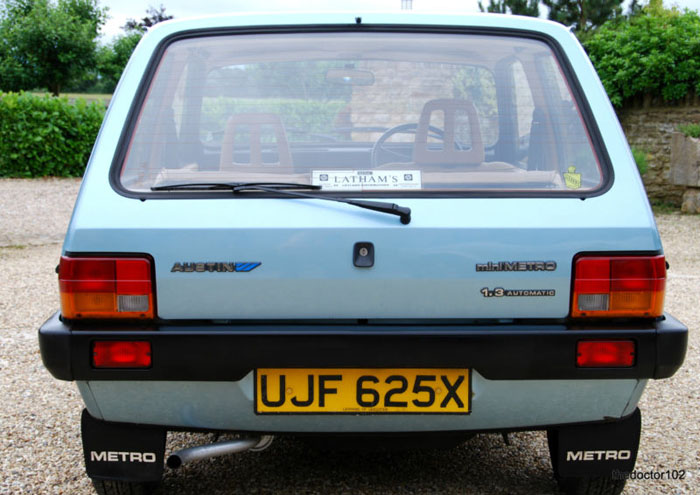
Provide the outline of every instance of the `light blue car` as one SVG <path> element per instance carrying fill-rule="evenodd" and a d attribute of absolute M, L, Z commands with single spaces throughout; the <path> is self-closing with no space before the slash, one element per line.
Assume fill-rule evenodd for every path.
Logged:
<path fill-rule="evenodd" d="M 612 474 L 633 470 L 640 437 L 639 399 L 648 380 L 671 377 L 684 361 L 688 328 L 663 311 L 666 263 L 645 191 L 619 123 L 593 67 L 573 35 L 557 23 L 504 15 L 337 14 L 241 15 L 160 23 L 140 42 L 116 90 L 91 157 L 64 244 L 59 270 L 61 310 L 41 327 L 39 337 L 44 363 L 56 378 L 75 381 L 85 403 L 82 425 L 86 469 L 99 493 L 139 493 L 161 480 L 167 430 L 228 431 L 242 433 L 242 439 L 170 453 L 167 466 L 227 453 L 265 448 L 276 434 L 385 436 L 419 433 L 461 439 L 480 431 L 547 430 L 555 478 L 567 493 L 617 494 L 625 482 Z"/>

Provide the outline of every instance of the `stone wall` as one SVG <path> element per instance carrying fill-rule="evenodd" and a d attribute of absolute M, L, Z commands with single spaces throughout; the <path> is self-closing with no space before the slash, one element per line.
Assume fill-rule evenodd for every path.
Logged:
<path fill-rule="evenodd" d="M 673 133 L 671 158 L 672 166 L 672 183 L 686 187 L 681 207 L 681 211 L 688 213 L 700 213 L 700 139 L 688 137 L 679 132 Z"/>
<path fill-rule="evenodd" d="M 418 122 L 425 101 L 437 98 L 449 98 L 453 96 L 455 66 L 404 62 L 368 61 L 358 67 L 373 72 L 376 81 L 370 86 L 354 86 L 350 107 L 352 114 L 352 125 L 356 127 L 377 126 L 389 128 L 402 124 Z M 353 140 L 375 140 L 383 133 L 362 133 L 354 132 Z M 392 140 L 412 141 L 414 136 L 404 135 Z M 420 77 L 415 77 L 416 71 L 420 71 Z M 366 114 L 361 111 L 368 108 Z M 441 126 L 440 122 L 433 125 Z M 386 98 L 389 94 L 393 98 Z"/>
<path fill-rule="evenodd" d="M 654 106 L 643 108 L 626 108 L 617 112 L 630 145 L 647 153 L 649 167 L 643 178 L 650 200 L 654 201 L 671 203 L 681 207 L 685 186 L 673 185 L 671 161 L 672 137 L 679 124 L 700 123 L 700 106 Z"/>

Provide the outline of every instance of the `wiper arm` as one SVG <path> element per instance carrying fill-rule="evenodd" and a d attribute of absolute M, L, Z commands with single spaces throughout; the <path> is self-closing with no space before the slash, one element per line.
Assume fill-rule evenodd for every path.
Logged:
<path fill-rule="evenodd" d="M 240 187 L 250 187 L 263 186 L 278 191 L 293 189 L 299 189 L 320 190 L 322 186 L 300 183 L 270 182 L 210 182 L 196 183 L 189 182 L 185 183 L 179 183 L 154 186 L 150 188 L 153 191 L 184 190 L 230 190 L 234 191 Z"/>
<path fill-rule="evenodd" d="M 286 189 L 279 189 L 262 184 L 249 183 L 240 185 L 231 189 L 235 193 L 248 190 L 256 190 L 277 193 L 289 196 L 296 197 L 314 199 L 319 199 L 349 204 L 355 206 L 366 209 L 395 215 L 399 216 L 402 224 L 409 224 L 411 220 L 411 210 L 407 207 L 402 207 L 396 204 L 383 202 L 360 200 L 356 200 L 291 191 Z"/>
<path fill-rule="evenodd" d="M 411 220 L 411 210 L 407 207 L 402 207 L 393 203 L 348 199 L 292 191 L 296 189 L 320 190 L 321 186 L 300 183 L 268 182 L 205 182 L 203 183 L 180 183 L 154 186 L 150 189 L 154 191 L 183 190 L 229 190 L 235 193 L 246 191 L 261 191 L 308 199 L 318 199 L 348 204 L 362 208 L 399 216 L 402 224 L 409 224 Z"/>

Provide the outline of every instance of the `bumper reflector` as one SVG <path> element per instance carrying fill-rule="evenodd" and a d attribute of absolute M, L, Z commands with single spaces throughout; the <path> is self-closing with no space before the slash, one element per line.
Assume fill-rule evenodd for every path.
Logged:
<path fill-rule="evenodd" d="M 151 348 L 151 343 L 143 341 L 98 341 L 93 343 L 92 356 L 92 363 L 95 368 L 150 368 L 152 363 Z"/>
<path fill-rule="evenodd" d="M 577 342 L 576 363 L 578 367 L 632 367 L 635 362 L 636 347 L 634 341 L 628 340 L 612 340 L 608 341 L 600 340 L 586 340 Z"/>

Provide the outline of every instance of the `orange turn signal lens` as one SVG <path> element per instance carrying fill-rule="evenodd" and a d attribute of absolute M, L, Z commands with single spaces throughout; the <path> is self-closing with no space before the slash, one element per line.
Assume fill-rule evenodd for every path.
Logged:
<path fill-rule="evenodd" d="M 154 317 L 151 263 L 148 258 L 82 258 L 62 257 L 59 266 L 59 285 L 61 297 L 61 312 L 63 317 L 70 319 L 101 318 L 129 318 L 148 319 Z"/>

